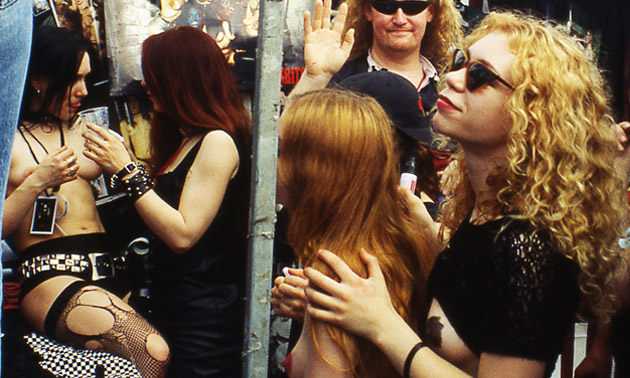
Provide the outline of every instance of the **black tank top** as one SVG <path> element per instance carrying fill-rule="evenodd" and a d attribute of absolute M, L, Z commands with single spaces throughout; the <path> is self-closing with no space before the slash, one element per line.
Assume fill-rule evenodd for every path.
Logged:
<path fill-rule="evenodd" d="M 177 255 L 155 235 L 152 239 L 153 255 L 152 259 L 154 276 L 154 284 L 159 290 L 183 279 L 190 280 L 200 280 L 207 284 L 237 284 L 240 289 L 244 287 L 244 269 L 246 262 L 247 236 L 248 182 L 248 162 L 241 159 L 241 165 L 237 174 L 229 183 L 218 213 L 208 229 L 194 246 L 184 254 Z M 187 174 L 197 155 L 203 140 L 202 138 L 188 153 L 182 161 L 173 171 L 157 176 L 154 191 L 173 208 L 178 208 L 181 195 Z M 205 201 L 203 197 L 198 201 Z"/>

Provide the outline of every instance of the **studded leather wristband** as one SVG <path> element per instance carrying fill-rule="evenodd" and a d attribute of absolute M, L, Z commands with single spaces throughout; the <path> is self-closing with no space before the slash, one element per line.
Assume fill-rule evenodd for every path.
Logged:
<path fill-rule="evenodd" d="M 120 170 L 120 171 L 110 177 L 110 186 L 113 190 L 114 189 L 120 185 L 122 180 L 122 178 L 131 173 L 138 168 L 137 164 L 135 162 L 131 162 L 127 164 Z"/>

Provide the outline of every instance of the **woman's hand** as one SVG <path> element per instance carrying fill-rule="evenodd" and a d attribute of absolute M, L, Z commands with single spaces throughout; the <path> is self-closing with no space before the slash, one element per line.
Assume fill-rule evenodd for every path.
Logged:
<path fill-rule="evenodd" d="M 277 277 L 274 282 L 274 286 L 271 291 L 272 296 L 271 300 L 271 304 L 275 314 L 303 322 L 307 301 L 304 291 L 308 284 L 308 281 L 304 275 L 302 269 L 288 268 L 289 275 Z"/>
<path fill-rule="evenodd" d="M 81 134 L 86 140 L 84 144 L 85 148 L 83 155 L 97 163 L 103 170 L 109 174 L 115 174 L 121 170 L 125 165 L 132 161 L 131 154 L 123 142 L 108 130 L 87 122 L 86 126 L 90 131 L 85 131 Z"/>
<path fill-rule="evenodd" d="M 49 154 L 40 162 L 38 166 L 32 168 L 25 172 L 25 175 L 36 181 L 36 185 L 40 187 L 42 191 L 45 189 L 58 186 L 62 184 L 76 179 L 79 166 L 74 151 L 67 146 L 63 146 Z"/>
<path fill-rule="evenodd" d="M 376 343 L 380 335 L 387 333 L 389 326 L 401 318 L 392 305 L 383 274 L 376 258 L 362 249 L 360 255 L 367 268 L 368 278 L 364 279 L 355 274 L 341 259 L 330 251 L 320 250 L 318 256 L 322 261 L 329 265 L 339 278 L 340 283 L 312 268 L 305 268 L 304 273 L 309 280 L 309 284 L 305 291 L 308 301 L 307 311 L 313 318 L 339 326 L 350 332 Z"/>

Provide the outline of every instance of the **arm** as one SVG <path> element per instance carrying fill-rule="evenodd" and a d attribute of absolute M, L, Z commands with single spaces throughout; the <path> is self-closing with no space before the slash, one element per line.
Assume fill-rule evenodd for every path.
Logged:
<path fill-rule="evenodd" d="M 209 227 L 217 213 L 222 202 L 228 183 L 236 173 L 239 162 L 238 151 L 231 137 L 223 131 L 212 131 L 205 136 L 198 154 L 188 173 L 182 193 L 178 210 L 173 208 L 160 198 L 154 191 L 150 191 L 136 202 L 136 209 L 149 228 L 157 235 L 176 253 L 184 253 L 197 242 Z"/>
<path fill-rule="evenodd" d="M 590 340 L 586 355 L 575 371 L 575 378 L 606 378 L 611 376 L 611 365 L 613 352 L 611 344 L 614 332 L 614 321 L 609 321 L 605 323 L 595 323 L 589 324 L 589 327 L 596 327 L 592 340 Z M 630 305 L 630 275 L 628 269 L 628 249 L 622 249 L 622 262 L 620 268 L 619 280 L 615 284 L 614 289 L 620 306 L 619 311 L 627 311 Z"/>
<path fill-rule="evenodd" d="M 305 71 L 291 93 L 289 98 L 294 95 L 325 87 L 336 72 L 341 68 L 348 58 L 354 42 L 354 29 L 350 29 L 343 35 L 348 6 L 344 3 L 340 5 L 337 16 L 330 28 L 331 0 L 324 0 L 324 4 L 318 0 L 315 5 L 315 9 L 312 24 L 310 12 L 304 12 L 304 49 Z"/>
<path fill-rule="evenodd" d="M 148 227 L 176 253 L 181 254 L 189 250 L 201 237 L 211 224 L 218 211 L 228 184 L 237 172 L 239 162 L 238 151 L 231 137 L 223 131 L 212 131 L 205 136 L 197 156 L 187 175 L 178 209 L 172 207 L 151 190 L 136 201 L 135 206 L 138 212 Z M 95 130 L 103 139 L 96 138 L 84 133 L 90 144 L 90 151 L 84 151 L 85 155 L 98 163 L 109 173 L 115 173 L 131 161 L 125 145 L 106 131 Z"/>
<path fill-rule="evenodd" d="M 14 152 L 10 172 L 10 182 L 20 182 L 14 190 L 9 189 L 4 205 L 2 224 L 2 234 L 3 238 L 13 233 L 26 215 L 32 212 L 34 203 L 45 190 L 76 179 L 79 166 L 76 162 L 77 158 L 72 150 L 65 145 L 45 157 L 37 167 L 29 168 L 22 172 L 17 172 L 18 166 Z"/>
<path fill-rule="evenodd" d="M 420 342 L 420 338 L 393 308 L 381 270 L 375 257 L 362 250 L 361 256 L 368 270 L 368 278 L 363 279 L 355 274 L 340 258 L 328 251 L 320 251 L 319 258 L 331 267 L 340 279 L 340 283 L 311 268 L 305 268 L 305 274 L 309 281 L 309 287 L 305 290 L 309 303 L 307 307 L 308 314 L 314 318 L 337 325 L 374 343 L 387 357 L 401 374 L 408 354 L 414 345 Z M 485 378 L 504 377 L 542 377 L 544 373 L 544 362 L 487 353 L 482 353 L 477 376 Z M 427 347 L 419 350 L 411 364 L 410 376 L 418 378 L 433 377 L 463 378 L 469 376 L 447 361 L 443 359 Z"/>
<path fill-rule="evenodd" d="M 575 371 L 575 378 L 605 378 L 610 377 L 611 370 L 612 352 L 610 344 L 612 336 L 612 324 L 609 322 L 605 324 L 590 324 L 589 327 L 597 327 L 595 331 L 594 338 L 584 358 Z"/>

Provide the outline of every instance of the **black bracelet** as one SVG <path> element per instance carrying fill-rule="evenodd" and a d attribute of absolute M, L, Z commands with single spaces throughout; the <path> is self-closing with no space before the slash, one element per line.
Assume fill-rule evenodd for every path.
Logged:
<path fill-rule="evenodd" d="M 418 343 L 411 349 L 406 358 L 403 371 L 403 377 L 406 378 L 410 378 L 410 372 L 411 364 L 416 353 L 422 348 L 426 346 L 424 342 L 422 341 Z"/>
<path fill-rule="evenodd" d="M 147 173 L 144 169 L 140 168 L 137 173 L 130 178 L 122 181 L 127 193 L 131 198 L 133 202 L 137 201 L 141 197 L 153 188 L 152 183 Z"/>
<path fill-rule="evenodd" d="M 115 174 L 112 175 L 110 179 L 110 186 L 113 190 L 114 189 L 120 185 L 121 181 L 122 178 L 131 173 L 135 170 L 139 168 L 137 164 L 135 162 L 131 162 L 127 164 L 126 164 L 120 171 Z"/>

